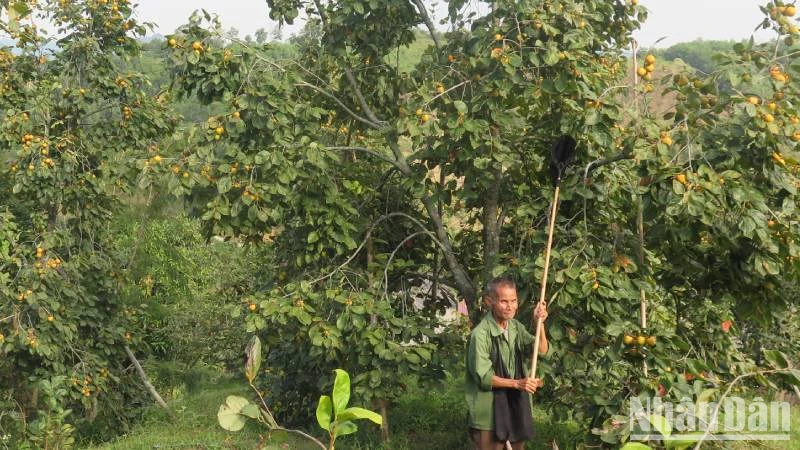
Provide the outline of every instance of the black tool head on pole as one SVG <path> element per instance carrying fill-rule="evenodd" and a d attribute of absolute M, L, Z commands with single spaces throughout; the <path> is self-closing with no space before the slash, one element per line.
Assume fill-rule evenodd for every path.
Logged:
<path fill-rule="evenodd" d="M 559 185 L 559 184 L 567 166 L 571 163 L 574 158 L 576 146 L 577 144 L 574 138 L 568 135 L 561 135 L 554 143 L 551 149 L 550 169 L 551 177 L 555 186 Z"/>

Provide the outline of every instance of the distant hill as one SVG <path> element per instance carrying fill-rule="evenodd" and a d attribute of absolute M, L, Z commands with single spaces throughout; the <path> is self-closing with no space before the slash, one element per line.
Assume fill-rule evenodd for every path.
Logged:
<path fill-rule="evenodd" d="M 717 69 L 717 64 L 714 60 L 714 55 L 723 52 L 731 52 L 736 41 L 708 41 L 700 39 L 693 41 L 676 44 L 666 49 L 656 52 L 657 56 L 660 53 L 661 59 L 670 61 L 679 59 L 696 69 L 705 73 L 711 73 Z"/>

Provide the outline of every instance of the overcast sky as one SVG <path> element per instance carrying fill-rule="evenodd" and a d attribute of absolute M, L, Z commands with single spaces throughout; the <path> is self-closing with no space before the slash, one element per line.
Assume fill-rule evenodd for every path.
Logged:
<path fill-rule="evenodd" d="M 640 0 L 640 4 L 651 10 L 649 19 L 635 35 L 642 47 L 652 46 L 659 38 L 667 37 L 657 45 L 663 47 L 700 38 L 708 40 L 748 38 L 763 18 L 758 7 L 766 0 Z M 266 0 L 139 0 L 139 15 L 141 19 L 159 24 L 157 33 L 168 34 L 185 22 L 193 10 L 203 8 L 219 15 L 225 28 L 237 28 L 242 36 L 253 33 L 261 27 L 271 32 L 277 28 L 276 23 L 269 21 Z M 296 30 L 296 26 L 284 30 L 284 37 Z"/>

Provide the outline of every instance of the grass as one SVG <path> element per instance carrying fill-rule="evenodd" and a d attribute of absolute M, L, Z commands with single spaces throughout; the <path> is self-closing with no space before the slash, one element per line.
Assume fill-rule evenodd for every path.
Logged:
<path fill-rule="evenodd" d="M 218 426 L 216 415 L 218 408 L 228 395 L 250 397 L 251 391 L 241 380 L 235 378 L 216 381 L 206 379 L 189 394 L 175 396 L 170 405 L 177 417 L 172 422 L 163 410 L 153 407 L 146 411 L 141 421 L 132 428 L 130 432 L 111 441 L 91 447 L 81 446 L 93 450 L 146 450 L 167 449 L 178 450 L 243 449 L 275 449 L 318 450 L 315 446 L 284 433 L 274 432 L 263 441 L 261 436 L 266 431 L 254 423 L 249 423 L 241 432 L 229 433 Z M 470 448 L 466 430 L 466 409 L 463 403 L 463 391 L 458 380 L 449 380 L 447 389 L 411 390 L 399 399 L 390 411 L 391 441 L 381 442 L 379 429 L 368 422 L 359 423 L 359 433 L 337 439 L 337 449 L 344 450 L 453 450 Z M 535 439 L 527 444 L 528 449 L 550 449 L 554 441 L 561 450 L 581 448 L 587 432 L 576 421 L 555 422 L 543 408 L 534 407 Z M 740 450 L 751 449 L 800 450 L 800 405 L 794 404 L 791 410 L 790 441 L 713 443 L 704 444 L 702 448 Z"/>
<path fill-rule="evenodd" d="M 156 407 L 149 408 L 141 420 L 130 431 L 112 441 L 85 448 L 92 450 L 178 450 L 243 449 L 257 449 L 264 430 L 250 422 L 242 431 L 234 433 L 225 431 L 218 425 L 216 415 L 218 408 L 228 395 L 250 396 L 250 389 L 239 379 L 222 380 L 218 382 L 205 381 L 189 394 L 179 395 L 169 403 L 177 418 L 171 422 L 166 412 Z M 381 441 L 379 429 L 367 422 L 359 423 L 360 431 L 355 435 L 337 439 L 337 450 L 451 450 L 469 448 L 466 427 L 466 410 L 460 385 L 447 389 L 409 392 L 390 411 L 392 439 L 385 443 Z M 563 449 L 574 448 L 583 436 L 576 423 L 554 423 L 542 408 L 534 412 L 536 438 L 527 448 L 549 448 L 554 439 Z M 266 449 L 315 450 L 319 448 L 284 433 L 275 432 L 264 442 Z"/>
<path fill-rule="evenodd" d="M 172 422 L 164 410 L 154 407 L 145 412 L 143 420 L 132 428 L 130 432 L 112 441 L 87 448 L 94 450 L 157 450 L 168 449 L 173 450 L 252 449 L 257 448 L 264 430 L 254 423 L 250 423 L 240 432 L 227 432 L 218 425 L 216 414 L 219 407 L 228 395 L 237 395 L 249 398 L 251 393 L 250 389 L 238 379 L 230 380 L 222 380 L 216 383 L 206 383 L 190 395 L 180 396 L 169 402 L 177 418 Z M 310 446 L 280 432 L 274 432 L 264 443 L 275 449 L 288 448 L 302 450 L 319 448 Z"/>

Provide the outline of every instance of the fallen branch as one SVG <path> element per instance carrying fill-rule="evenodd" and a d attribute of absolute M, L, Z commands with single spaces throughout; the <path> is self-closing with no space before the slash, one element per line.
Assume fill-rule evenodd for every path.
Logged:
<path fill-rule="evenodd" d="M 126 353 L 136 369 L 137 372 L 145 387 L 152 397 L 162 408 L 166 410 L 170 417 L 173 419 L 175 418 L 174 414 L 163 399 L 158 393 L 150 381 L 139 362 L 127 344 L 124 347 Z"/>

